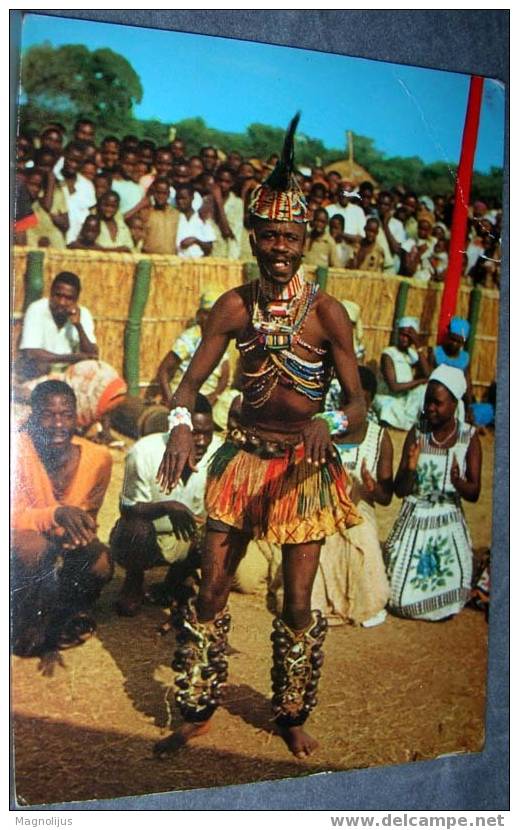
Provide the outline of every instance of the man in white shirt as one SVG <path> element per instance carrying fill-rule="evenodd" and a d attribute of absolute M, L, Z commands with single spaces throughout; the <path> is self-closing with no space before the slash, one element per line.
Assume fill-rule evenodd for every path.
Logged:
<path fill-rule="evenodd" d="M 388 191 L 380 191 L 377 201 L 377 208 L 380 225 L 376 241 L 383 248 L 385 257 L 384 262 L 384 272 L 398 274 L 400 269 L 400 265 L 401 247 L 406 238 L 406 233 L 402 222 L 393 216 L 394 203 L 392 194 Z"/>
<path fill-rule="evenodd" d="M 359 203 L 359 197 L 351 188 L 351 184 L 347 182 L 342 182 L 337 193 L 337 202 L 326 207 L 329 218 L 337 214 L 343 216 L 345 225 L 344 232 L 344 241 L 350 244 L 360 243 L 361 239 L 365 236 L 364 228 L 366 221 L 366 216 Z"/>
<path fill-rule="evenodd" d="M 184 184 L 177 187 L 176 198 L 177 208 L 180 212 L 180 216 L 177 235 L 177 255 L 184 258 L 198 258 L 211 255 L 212 245 L 216 238 L 215 233 L 209 223 L 201 219 L 200 215 L 193 209 L 193 187 L 189 184 Z"/>
<path fill-rule="evenodd" d="M 61 172 L 54 168 L 55 175 L 59 182 L 66 201 L 69 226 L 66 236 L 66 244 L 76 241 L 84 221 L 88 215 L 90 210 L 96 203 L 95 190 L 93 184 L 78 172 L 81 164 L 84 159 L 84 149 L 82 143 L 75 141 L 71 141 L 66 148 Z"/>
<path fill-rule="evenodd" d="M 70 272 L 60 272 L 52 282 L 49 298 L 43 298 L 30 304 L 25 314 L 16 367 L 16 383 L 14 388 L 16 399 L 19 403 L 25 403 L 34 387 L 47 379 L 59 379 L 70 385 L 76 394 L 78 428 L 84 431 L 99 423 L 98 440 L 109 443 L 113 440 L 110 430 L 110 413 L 123 402 L 127 389 L 126 383 L 112 366 L 99 359 L 92 315 L 87 308 L 78 304 L 81 286 L 78 276 Z"/>
<path fill-rule="evenodd" d="M 192 419 L 196 462 L 195 471 L 187 464 L 177 485 L 168 494 L 159 486 L 156 476 L 169 436 L 169 432 L 148 435 L 138 440 L 127 455 L 120 504 L 121 516 L 112 530 L 110 541 L 112 554 L 116 562 L 127 571 L 115 608 L 121 616 L 134 616 L 139 613 L 144 597 L 144 571 L 163 561 L 171 564 L 166 583 L 174 591 L 182 591 L 184 579 L 191 576 L 197 564 L 199 534 L 203 528 L 206 516 L 204 498 L 208 464 L 214 452 L 223 441 L 213 434 L 214 428 L 210 404 L 204 396 L 198 394 Z"/>
<path fill-rule="evenodd" d="M 18 369 L 26 380 L 44 375 L 58 365 L 62 366 L 96 358 L 98 354 L 92 316 L 87 308 L 79 305 L 77 301 L 80 293 L 80 282 L 77 275 L 67 272 L 61 272 L 53 279 L 49 298 L 42 298 L 30 304 L 25 313 L 19 349 Z"/>
<path fill-rule="evenodd" d="M 119 164 L 119 172 L 113 177 L 112 184 L 112 190 L 118 194 L 120 199 L 120 211 L 125 219 L 129 218 L 140 209 L 144 205 L 143 201 L 145 193 L 141 185 L 135 181 L 138 158 L 137 154 L 131 150 L 126 150 L 121 153 Z"/>

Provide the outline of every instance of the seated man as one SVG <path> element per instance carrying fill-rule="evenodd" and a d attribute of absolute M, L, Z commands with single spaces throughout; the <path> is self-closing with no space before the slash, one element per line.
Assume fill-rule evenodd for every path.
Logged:
<path fill-rule="evenodd" d="M 157 375 L 163 403 L 170 408 L 171 397 L 182 379 L 197 348 L 201 341 L 205 325 L 211 309 L 218 298 L 218 291 L 209 290 L 200 296 L 200 301 L 196 316 L 195 324 L 183 331 L 173 344 L 171 351 L 165 356 L 159 367 Z M 213 420 L 220 429 L 226 429 L 229 408 L 237 392 L 230 389 L 230 371 L 228 354 L 226 353 L 201 388 L 201 393 L 207 397 L 213 409 Z"/>
<path fill-rule="evenodd" d="M 81 287 L 80 281 L 76 274 L 61 271 L 52 281 L 49 298 L 42 298 L 30 304 L 25 313 L 16 369 L 19 385 L 15 387 L 15 396 L 22 401 L 27 400 L 29 394 L 38 383 L 51 378 L 63 380 L 73 388 L 77 402 L 77 421 L 80 428 L 87 430 L 98 421 L 102 423 L 101 440 L 110 441 L 109 413 L 124 400 L 127 388 L 125 383 L 110 365 L 99 360 L 92 316 L 88 309 L 78 304 Z"/>
<path fill-rule="evenodd" d="M 127 455 L 120 506 L 121 517 L 113 528 L 110 539 L 112 555 L 117 563 L 127 571 L 116 606 L 117 612 L 123 616 L 134 616 L 139 612 L 144 596 L 144 571 L 161 562 L 169 562 L 171 566 L 166 585 L 177 589 L 194 570 L 197 564 L 197 545 L 205 519 L 204 497 L 208 462 L 221 440 L 213 437 L 213 424 L 210 404 L 204 396 L 199 394 L 196 400 L 193 419 L 193 432 L 197 469 L 193 471 L 187 463 L 180 481 L 168 495 L 160 487 L 155 476 L 169 438 L 169 432 L 148 435 L 138 440 Z"/>
<path fill-rule="evenodd" d="M 48 381 L 37 385 L 31 396 L 31 414 L 26 427 L 17 436 L 15 480 L 11 521 L 12 531 L 13 593 L 13 640 L 15 653 L 22 656 L 36 655 L 62 647 L 79 644 L 95 631 L 95 623 L 89 613 L 102 588 L 112 577 L 112 566 L 109 551 L 96 536 L 96 518 L 110 480 L 112 461 L 108 450 L 74 435 L 77 415 L 74 391 L 61 381 Z"/>

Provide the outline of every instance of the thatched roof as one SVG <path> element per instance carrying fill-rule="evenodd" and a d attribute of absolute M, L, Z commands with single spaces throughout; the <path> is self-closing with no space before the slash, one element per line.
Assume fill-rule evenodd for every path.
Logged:
<path fill-rule="evenodd" d="M 377 185 L 376 181 L 367 170 L 353 160 L 353 136 L 350 130 L 347 134 L 348 154 L 348 158 L 341 159 L 329 164 L 324 168 L 326 173 L 335 170 L 341 175 L 344 180 L 350 181 L 356 186 L 365 181 L 370 181 L 373 185 Z"/>

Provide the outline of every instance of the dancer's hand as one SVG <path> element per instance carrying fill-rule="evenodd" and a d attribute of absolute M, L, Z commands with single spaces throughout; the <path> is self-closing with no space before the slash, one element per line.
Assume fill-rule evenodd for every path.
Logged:
<path fill-rule="evenodd" d="M 315 418 L 303 429 L 303 438 L 305 450 L 305 456 L 308 462 L 318 466 L 326 462 L 327 454 L 332 457 L 336 457 L 336 452 L 332 442 L 328 425 L 324 419 L 320 418 Z"/>
<path fill-rule="evenodd" d="M 172 500 L 164 503 L 166 514 L 170 520 L 173 528 L 173 531 L 177 539 L 185 541 L 190 541 L 194 534 L 197 525 L 195 517 L 189 508 L 183 504 L 177 501 Z"/>
<path fill-rule="evenodd" d="M 180 424 L 173 429 L 170 434 L 164 455 L 158 470 L 156 479 L 162 489 L 167 493 L 171 492 L 178 482 L 187 463 L 193 471 L 197 470 L 192 433 L 188 426 L 184 424 Z"/>

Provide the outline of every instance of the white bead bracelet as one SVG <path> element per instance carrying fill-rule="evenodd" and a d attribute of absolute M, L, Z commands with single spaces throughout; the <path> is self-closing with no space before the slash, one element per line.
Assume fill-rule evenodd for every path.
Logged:
<path fill-rule="evenodd" d="M 187 408 L 182 406 L 177 406 L 171 410 L 168 416 L 168 424 L 170 431 L 180 425 L 187 425 L 192 432 L 193 428 L 191 414 Z"/>

